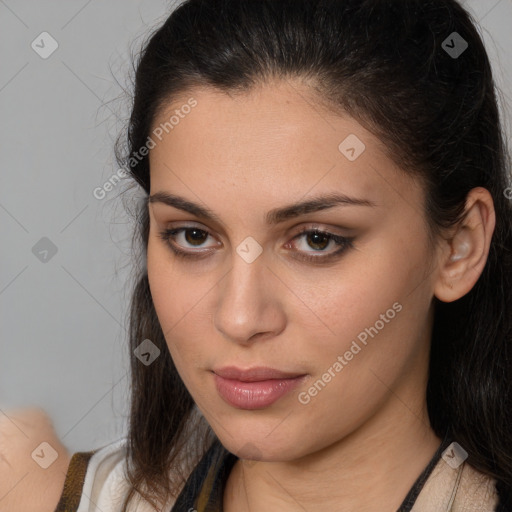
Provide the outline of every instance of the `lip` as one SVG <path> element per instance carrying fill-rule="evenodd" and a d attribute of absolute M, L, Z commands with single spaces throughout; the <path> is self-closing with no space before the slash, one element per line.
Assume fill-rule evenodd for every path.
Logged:
<path fill-rule="evenodd" d="M 260 366 L 247 369 L 241 369 L 234 366 L 225 367 L 213 370 L 215 374 L 226 379 L 230 379 L 245 382 L 250 382 L 263 381 L 273 379 L 287 379 L 306 375 L 295 372 L 288 372 L 282 371 L 268 367 Z"/>
<path fill-rule="evenodd" d="M 307 375 L 281 371 L 266 367 L 260 367 L 244 370 L 234 367 L 226 367 L 214 371 L 214 379 L 217 390 L 224 401 L 237 408 L 249 410 L 261 409 L 271 405 L 303 382 Z"/>

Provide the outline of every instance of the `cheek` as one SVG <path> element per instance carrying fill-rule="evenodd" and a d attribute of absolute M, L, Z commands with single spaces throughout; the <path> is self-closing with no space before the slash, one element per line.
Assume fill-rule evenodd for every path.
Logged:
<path fill-rule="evenodd" d="M 147 267 L 148 279 L 152 300 L 160 323 L 164 332 L 172 326 L 172 318 L 175 312 L 175 305 L 173 299 L 173 282 L 177 276 L 173 276 L 172 266 L 166 260 L 164 252 L 161 248 L 157 246 L 158 241 L 152 241 L 150 234 L 147 252 Z"/>
<path fill-rule="evenodd" d="M 428 260 L 421 240 L 416 246 L 409 242 L 387 243 L 383 237 L 381 244 L 373 242 L 372 251 L 362 249 L 324 279 L 305 285 L 302 279 L 298 296 L 307 297 L 306 304 L 308 308 L 297 309 L 295 318 L 300 318 L 301 350 L 305 360 L 314 361 L 315 370 L 322 375 L 330 369 L 338 376 L 333 382 L 353 378 L 357 381 L 363 378 L 359 373 L 363 367 L 367 373 L 363 380 L 374 380 L 375 376 L 367 374 L 368 367 L 384 377 L 393 378 L 417 352 L 422 343 L 431 299 L 428 279 L 423 278 Z M 343 360 L 340 364 L 339 355 Z"/>
<path fill-rule="evenodd" d="M 185 318 L 205 291 L 194 286 L 194 281 L 176 260 L 164 243 L 150 233 L 147 252 L 147 266 L 148 278 L 152 299 L 162 328 L 165 334 L 175 326 L 179 325 L 181 319 Z"/>
<path fill-rule="evenodd" d="M 171 354 L 177 366 L 179 365 L 178 353 L 180 349 L 179 339 L 177 335 L 186 323 L 187 312 L 191 309 L 194 301 L 193 293 L 188 286 L 182 273 L 178 272 L 173 264 L 169 252 L 163 247 L 159 247 L 159 241 L 153 241 L 149 240 L 147 255 L 147 266 L 148 280 L 152 299 L 158 319 Z"/>
<path fill-rule="evenodd" d="M 361 252 L 353 255 L 346 263 L 314 280 L 304 280 L 304 276 L 297 276 L 297 281 L 291 288 L 295 288 L 297 297 L 303 298 L 304 307 L 296 310 L 297 317 L 309 333 L 314 329 L 328 340 L 339 339 L 341 344 L 336 349 L 342 348 L 344 344 L 380 320 L 380 316 L 390 309 L 389 316 L 394 316 L 393 303 L 404 300 L 409 291 L 408 286 L 411 276 L 406 261 L 399 262 L 393 252 L 388 249 L 387 255 L 383 249 L 378 255 Z M 400 275 L 394 270 L 400 267 Z"/>
<path fill-rule="evenodd" d="M 417 368 L 427 341 L 425 336 L 428 305 L 428 294 L 421 286 L 411 293 L 410 278 L 415 272 L 401 260 L 400 276 L 386 270 L 386 264 L 394 261 L 391 257 L 363 267 L 357 279 L 347 276 L 329 289 L 322 302 L 318 292 L 314 300 L 318 309 L 314 310 L 330 329 L 317 322 L 322 328 L 316 331 L 311 323 L 299 326 L 301 344 L 297 351 L 310 365 L 312 378 L 297 392 L 296 399 L 303 414 L 302 418 L 307 428 L 315 428 L 315 418 L 326 418 L 324 428 L 333 436 L 338 435 L 340 430 L 351 431 L 378 409 L 400 379 L 411 372 L 411 368 Z"/>
<path fill-rule="evenodd" d="M 182 263 L 177 262 L 166 247 L 157 239 L 149 240 L 147 255 L 147 268 L 149 285 L 153 304 L 171 356 L 178 371 L 186 386 L 190 388 L 195 370 L 208 368 L 212 365 L 209 357 L 208 346 L 212 338 L 211 317 L 208 307 L 208 302 L 214 283 L 204 278 L 193 279 L 192 270 L 186 270 Z"/>

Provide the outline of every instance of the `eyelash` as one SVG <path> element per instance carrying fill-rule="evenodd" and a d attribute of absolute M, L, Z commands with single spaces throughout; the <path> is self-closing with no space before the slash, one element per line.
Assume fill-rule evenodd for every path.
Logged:
<path fill-rule="evenodd" d="M 315 263 L 327 263 L 339 257 L 347 250 L 353 248 L 354 237 L 344 237 L 325 231 L 320 230 L 317 228 L 308 228 L 304 227 L 298 234 L 294 236 L 292 240 L 300 238 L 305 235 L 322 235 L 328 238 L 328 243 L 334 241 L 340 248 L 333 252 L 328 253 L 327 256 L 302 256 L 298 259 L 308 262 Z M 186 251 L 177 248 L 170 240 L 175 238 L 181 232 L 189 230 L 196 230 L 202 233 L 206 233 L 209 236 L 213 236 L 206 230 L 197 228 L 194 226 L 179 227 L 181 228 L 167 229 L 158 233 L 159 237 L 173 252 L 178 257 L 188 259 L 199 259 L 203 257 L 205 253 L 211 251 L 201 251 L 201 253 Z M 315 252 L 325 252 L 323 251 L 312 251 Z"/>

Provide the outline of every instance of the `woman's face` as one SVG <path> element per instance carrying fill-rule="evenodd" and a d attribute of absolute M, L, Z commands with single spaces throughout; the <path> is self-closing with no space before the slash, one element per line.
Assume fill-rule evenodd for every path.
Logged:
<path fill-rule="evenodd" d="M 384 152 L 380 141 L 351 117 L 340 117 L 317 106 L 305 87 L 280 81 L 234 97 L 213 89 L 195 89 L 157 115 L 150 138 L 151 199 L 147 265 L 152 298 L 172 357 L 182 379 L 206 419 L 226 448 L 242 457 L 289 461 L 314 452 L 365 429 L 370 433 L 426 420 L 424 397 L 427 375 L 435 265 L 428 248 L 421 186 L 402 175 Z M 242 371 L 264 366 L 299 378 L 268 379 L 273 375 L 253 374 L 260 382 L 239 382 L 218 377 L 214 372 L 233 365 Z M 320 200 L 316 206 L 306 204 L 323 196 L 346 196 L 346 202 Z M 180 203 L 165 200 L 165 195 L 180 197 Z M 185 257 L 174 254 L 172 247 L 185 253 Z M 196 205 L 196 211 L 187 211 L 186 206 Z M 170 229 L 168 240 L 160 235 Z"/>

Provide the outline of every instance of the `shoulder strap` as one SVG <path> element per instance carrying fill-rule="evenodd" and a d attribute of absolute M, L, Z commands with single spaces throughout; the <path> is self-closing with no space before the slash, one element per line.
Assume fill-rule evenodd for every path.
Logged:
<path fill-rule="evenodd" d="M 78 508 L 82 494 L 83 487 L 88 465 L 92 456 L 97 450 L 86 452 L 76 452 L 72 457 L 67 472 L 63 490 L 60 500 L 54 512 L 75 512 Z"/>
<path fill-rule="evenodd" d="M 415 504 L 426 483 L 430 477 L 434 469 L 439 462 L 443 452 L 451 442 L 449 435 L 445 435 L 445 436 L 432 458 L 415 482 L 400 506 L 397 512 L 410 512 Z"/>

